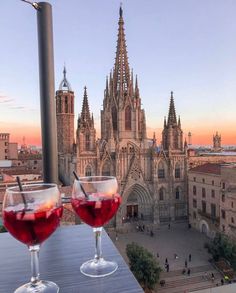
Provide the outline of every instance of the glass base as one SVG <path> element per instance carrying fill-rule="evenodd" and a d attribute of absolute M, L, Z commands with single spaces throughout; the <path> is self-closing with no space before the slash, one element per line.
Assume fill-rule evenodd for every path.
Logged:
<path fill-rule="evenodd" d="M 82 265 L 80 268 L 81 273 L 87 276 L 92 277 L 102 277 L 110 275 L 116 271 L 118 267 L 117 263 L 116 262 L 106 261 L 102 258 L 98 260 L 98 261 L 93 259 L 86 262 L 82 264 Z"/>
<path fill-rule="evenodd" d="M 37 283 L 38 284 L 34 286 L 30 283 L 26 283 L 28 284 L 23 285 L 17 289 L 16 289 L 14 293 L 58 293 L 59 291 L 59 287 L 54 283 L 50 281 L 40 281 Z"/>

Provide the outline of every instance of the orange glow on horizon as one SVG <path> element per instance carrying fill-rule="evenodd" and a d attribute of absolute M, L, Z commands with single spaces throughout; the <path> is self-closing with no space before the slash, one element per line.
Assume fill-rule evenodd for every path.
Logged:
<path fill-rule="evenodd" d="M 19 146 L 23 144 L 23 137 L 25 137 L 25 143 L 28 145 L 42 146 L 41 137 L 41 131 L 40 126 L 21 125 L 17 125 L 8 123 L 3 128 L 0 124 L 1 133 L 2 132 L 10 133 L 10 142 L 17 142 Z M 216 131 L 212 131 L 209 128 L 205 129 L 201 127 L 197 128 L 189 128 L 192 135 L 192 145 L 213 145 L 213 135 Z M 227 128 L 222 128 L 218 130 L 218 132 L 222 137 L 221 144 L 224 145 L 236 145 L 236 130 L 235 133 L 231 127 L 231 129 Z M 152 139 L 155 131 L 158 146 L 162 139 L 162 128 L 157 128 L 147 127 L 147 137 Z M 188 141 L 188 132 L 186 131 L 183 135 L 183 139 Z M 99 132 L 97 129 L 97 137 L 101 137 Z"/>

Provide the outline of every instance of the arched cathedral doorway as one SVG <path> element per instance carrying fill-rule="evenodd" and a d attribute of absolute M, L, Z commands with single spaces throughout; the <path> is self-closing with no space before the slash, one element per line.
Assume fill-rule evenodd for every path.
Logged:
<path fill-rule="evenodd" d="M 151 195 L 149 193 L 146 189 L 146 188 L 139 184 L 133 184 L 128 190 L 124 195 L 123 193 L 123 198 L 122 213 L 123 219 L 130 220 L 139 220 L 137 219 L 146 220 L 150 220 L 150 222 L 153 218 L 153 207 Z"/>

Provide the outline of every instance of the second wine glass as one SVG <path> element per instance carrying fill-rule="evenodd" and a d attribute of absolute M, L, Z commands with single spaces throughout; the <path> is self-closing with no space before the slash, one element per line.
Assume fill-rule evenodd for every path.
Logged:
<path fill-rule="evenodd" d="M 117 193 L 118 187 L 116 178 L 111 176 L 91 176 L 87 177 L 82 177 L 74 182 L 72 194 L 72 205 L 75 211 L 81 219 L 84 222 L 94 228 L 93 229 L 95 234 L 95 258 L 83 263 L 80 269 L 83 274 L 92 277 L 103 277 L 114 273 L 118 267 L 117 263 L 113 261 L 107 261 L 102 257 L 101 242 L 102 227 L 116 214 L 121 202 L 121 196 Z"/>

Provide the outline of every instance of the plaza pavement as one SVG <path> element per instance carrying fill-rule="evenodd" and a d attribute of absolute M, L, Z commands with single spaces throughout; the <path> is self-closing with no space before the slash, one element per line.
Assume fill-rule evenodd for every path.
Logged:
<path fill-rule="evenodd" d="M 119 251 L 128 264 L 128 260 L 125 251 L 127 244 L 135 242 L 149 250 L 155 256 L 163 270 L 160 279 L 165 279 L 165 286 L 161 287 L 157 284 L 156 292 L 165 293 L 182 293 L 213 287 L 220 283 L 221 276 L 209 262 L 210 256 L 204 247 L 204 243 L 208 240 L 206 236 L 193 229 L 189 229 L 187 223 L 172 223 L 169 230 L 168 225 L 163 225 L 158 229 L 154 231 L 154 235 L 152 238 L 145 225 L 145 232 L 136 231 L 136 224 L 134 223 L 127 227 L 126 232 L 120 233 L 122 232 L 117 233 L 117 241 L 115 231 L 107 230 L 111 238 Z M 191 272 L 190 276 L 184 275 L 183 276 L 182 271 L 185 266 L 185 261 L 186 259 Z M 170 271 L 167 273 L 165 269 L 165 259 L 168 258 L 169 267 Z M 214 273 L 215 279 L 213 283 L 210 277 L 211 273 Z M 188 261 L 189 254 L 191 254 L 191 262 Z M 173 254 L 177 254 L 178 258 L 176 260 Z M 158 251 L 159 257 L 156 256 Z"/>

